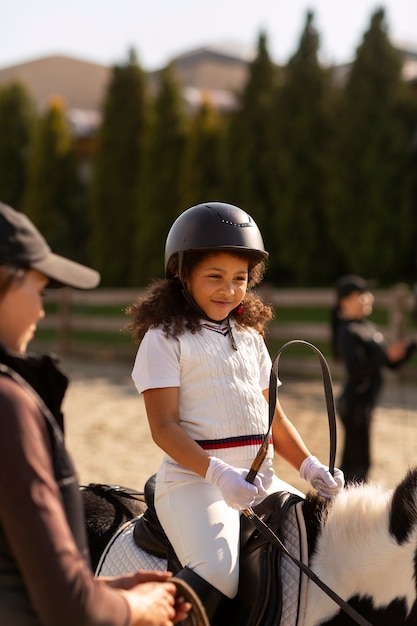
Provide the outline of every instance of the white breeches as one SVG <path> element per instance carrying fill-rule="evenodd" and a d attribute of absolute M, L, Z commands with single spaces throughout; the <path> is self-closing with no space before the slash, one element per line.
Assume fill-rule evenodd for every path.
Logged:
<path fill-rule="evenodd" d="M 240 512 L 229 507 L 224 501 L 218 488 L 193 474 L 191 480 L 164 482 L 157 480 L 155 494 L 155 506 L 160 521 L 182 565 L 190 568 L 228 597 L 233 598 L 237 593 L 239 574 L 239 544 Z M 296 489 L 274 475 L 268 489 L 268 494 L 280 491 L 289 491 L 304 495 Z"/>

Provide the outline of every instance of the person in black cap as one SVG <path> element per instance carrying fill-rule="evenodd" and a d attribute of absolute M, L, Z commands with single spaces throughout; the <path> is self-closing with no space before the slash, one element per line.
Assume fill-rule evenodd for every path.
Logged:
<path fill-rule="evenodd" d="M 103 626 L 169 626 L 185 618 L 192 605 L 181 598 L 175 598 L 178 589 L 186 589 L 185 585 L 162 572 L 140 572 L 113 579 L 95 579 L 90 569 L 82 502 L 76 473 L 64 442 L 62 404 L 68 381 L 50 356 L 28 354 L 26 349 L 35 332 L 37 323 L 44 316 L 42 293 L 47 286 L 56 287 L 66 285 L 81 289 L 94 288 L 100 279 L 98 272 L 53 253 L 40 233 L 26 216 L 0 202 L 0 624 L 7 626 Z"/>
<path fill-rule="evenodd" d="M 398 341 L 387 347 L 382 332 L 367 318 L 372 313 L 374 298 L 366 280 L 357 275 L 348 275 L 339 279 L 336 286 L 336 303 L 332 311 L 331 327 L 332 333 L 332 349 L 335 359 L 343 363 L 346 374 L 346 379 L 340 396 L 337 401 L 338 414 L 344 426 L 345 436 L 341 465 L 347 482 L 366 481 L 371 464 L 370 440 L 372 416 L 382 388 L 384 366 L 395 370 L 408 360 L 416 350 L 416 340 Z"/>

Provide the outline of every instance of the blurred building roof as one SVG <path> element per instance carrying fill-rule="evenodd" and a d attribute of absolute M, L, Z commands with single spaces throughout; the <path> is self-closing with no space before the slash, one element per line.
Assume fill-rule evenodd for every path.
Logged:
<path fill-rule="evenodd" d="M 64 101 L 71 127 L 75 135 L 81 137 L 94 134 L 101 122 L 101 107 L 111 74 L 111 68 L 106 66 L 65 56 L 51 56 L 33 60 L 6 68 L 0 69 L 0 86 L 15 82 L 20 82 L 26 86 L 34 101 L 39 111 L 43 111 L 48 105 L 51 100 L 57 96 Z"/>
<path fill-rule="evenodd" d="M 39 110 L 44 110 L 51 98 L 58 96 L 65 102 L 69 120 L 76 136 L 83 137 L 94 134 L 101 121 L 101 108 L 112 72 L 112 67 L 70 57 L 57 55 L 33 60 L 6 68 L 0 69 L 0 86 L 18 81 L 26 85 Z M 198 48 L 177 56 L 171 61 L 181 83 L 185 100 L 191 111 L 208 99 L 220 112 L 227 112 L 235 109 L 237 94 L 245 84 L 248 70 L 248 64 L 255 56 L 255 51 L 232 44 L 218 43 Z M 394 44 L 404 57 L 403 75 L 405 79 L 411 82 L 417 81 L 417 46 L 403 43 Z M 333 68 L 336 82 L 341 85 L 346 79 L 352 64 L 345 64 Z M 157 88 L 161 70 L 148 73 L 150 88 Z"/>
<path fill-rule="evenodd" d="M 106 66 L 66 56 L 51 56 L 33 60 L 6 68 L 0 69 L 0 85 L 9 83 L 13 81 L 20 81 L 26 85 L 40 110 L 46 107 L 51 97 L 58 96 L 63 99 L 69 109 L 74 108 L 90 110 L 96 110 L 100 108 L 110 76 L 111 68 Z"/>
<path fill-rule="evenodd" d="M 201 104 L 201 102 L 209 100 L 218 111 L 227 112 L 236 108 L 236 95 L 242 88 L 246 80 L 248 69 L 248 64 L 255 56 L 255 50 L 228 43 L 219 43 L 197 48 L 175 57 L 171 60 L 179 80 L 184 90 L 184 97 L 189 107 L 193 109 Z M 149 73 L 150 85 L 156 88 L 158 83 L 161 70 Z"/>
<path fill-rule="evenodd" d="M 37 59 L 0 69 L 0 86 L 18 81 L 26 85 L 40 112 L 46 108 L 51 98 L 58 96 L 65 102 L 70 122 L 76 134 L 81 136 L 94 131 L 101 120 L 101 108 L 112 71 L 112 67 L 65 56 L 52 56 Z M 230 45 L 220 44 L 200 48 L 182 54 L 172 60 L 178 78 L 184 89 L 184 98 L 189 108 L 194 109 L 202 102 L 209 100 L 219 111 L 226 112 L 236 107 L 236 93 L 243 85 L 247 75 L 247 62 L 255 54 Z M 148 73 L 150 86 L 156 88 L 161 70 Z"/>

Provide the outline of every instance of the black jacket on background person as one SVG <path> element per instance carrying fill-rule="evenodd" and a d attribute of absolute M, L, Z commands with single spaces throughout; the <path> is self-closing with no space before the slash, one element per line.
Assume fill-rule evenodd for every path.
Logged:
<path fill-rule="evenodd" d="M 342 394 L 349 399 L 360 402 L 373 408 L 377 401 L 383 382 L 383 368 L 397 369 L 413 355 L 416 349 L 415 343 L 410 341 L 403 359 L 393 362 L 388 359 L 385 349 L 384 338 L 379 329 L 371 321 L 364 320 L 340 320 L 337 331 L 336 339 L 340 356 L 347 373 L 347 380 Z"/>
<path fill-rule="evenodd" d="M 394 362 L 389 360 L 385 348 L 383 335 L 375 325 L 366 319 L 355 320 L 339 319 L 335 339 L 340 359 L 344 366 L 347 378 L 337 402 L 338 413 L 345 429 L 345 441 L 341 468 L 344 472 L 346 480 L 365 480 L 370 466 L 370 427 L 372 415 L 380 394 L 383 382 L 383 368 L 396 369 L 409 360 L 416 350 L 415 342 L 410 342 L 402 359 Z"/>

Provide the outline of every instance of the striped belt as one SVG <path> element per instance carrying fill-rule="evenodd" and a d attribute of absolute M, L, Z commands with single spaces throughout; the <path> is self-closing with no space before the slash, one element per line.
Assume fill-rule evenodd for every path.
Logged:
<path fill-rule="evenodd" d="M 253 445 L 261 445 L 264 440 L 264 435 L 258 434 L 260 435 L 248 435 L 235 437 L 231 437 L 222 439 L 204 440 L 198 440 L 196 441 L 204 450 L 211 449 L 219 449 L 240 447 L 244 446 Z M 272 436 L 269 441 L 269 444 L 272 444 Z"/>

